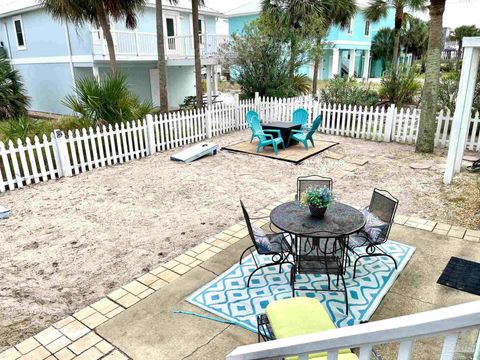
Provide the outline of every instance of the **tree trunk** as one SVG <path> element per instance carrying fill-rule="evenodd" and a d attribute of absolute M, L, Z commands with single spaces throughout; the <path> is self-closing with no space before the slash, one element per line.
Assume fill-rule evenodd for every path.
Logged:
<path fill-rule="evenodd" d="M 403 7 L 399 6 L 396 9 L 395 15 L 394 36 L 394 43 L 392 61 L 392 75 L 393 79 L 395 79 L 397 74 L 397 69 L 399 52 L 400 42 L 400 34 L 402 26 L 404 13 L 403 12 Z"/>
<path fill-rule="evenodd" d="M 160 112 L 164 113 L 168 112 L 169 108 L 168 101 L 167 78 L 166 58 L 165 53 L 164 36 L 163 19 L 163 15 L 162 0 L 156 0 L 156 20 L 157 42 L 157 46 L 158 58 L 157 65 L 159 73 L 159 81 L 160 103 Z"/>
<path fill-rule="evenodd" d="M 312 85 L 312 93 L 315 97 L 318 89 L 318 77 L 320 65 L 321 55 L 321 38 L 317 38 L 315 51 L 314 62 L 313 76 Z"/>
<path fill-rule="evenodd" d="M 293 34 L 290 40 L 290 51 L 289 72 L 289 77 L 291 81 L 294 77 L 296 68 L 297 50 L 297 44 L 295 36 L 297 35 Z"/>
<path fill-rule="evenodd" d="M 458 41 L 458 43 L 459 47 L 456 56 L 457 56 L 456 63 L 456 70 L 459 71 L 460 71 L 461 65 L 460 67 L 461 61 L 461 60 L 463 57 L 463 38 Z"/>
<path fill-rule="evenodd" d="M 116 62 L 115 47 L 113 39 L 111 32 L 110 24 L 106 14 L 104 10 L 103 5 L 100 5 L 97 10 L 98 14 L 98 18 L 100 27 L 101 28 L 106 41 L 110 60 L 110 64 L 112 72 L 116 74 L 117 68 Z"/>
<path fill-rule="evenodd" d="M 426 60 L 425 80 L 422 94 L 421 105 L 421 112 L 417 142 L 416 147 L 416 152 L 433 152 L 434 148 L 434 140 L 436 128 L 436 123 L 437 107 L 439 87 L 441 51 L 442 47 L 442 23 L 446 0 L 431 0 L 431 4 L 429 9 L 430 17 L 429 39 Z"/>
<path fill-rule="evenodd" d="M 199 32 L 199 0 L 192 0 L 192 8 L 193 30 L 194 56 L 195 60 L 195 68 L 196 90 L 196 103 L 198 108 L 203 107 L 203 99 L 201 65 L 200 53 Z"/>

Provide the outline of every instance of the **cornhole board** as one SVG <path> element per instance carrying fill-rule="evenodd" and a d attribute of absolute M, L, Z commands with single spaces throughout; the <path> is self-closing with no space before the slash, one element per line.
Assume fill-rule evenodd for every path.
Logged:
<path fill-rule="evenodd" d="M 172 156 L 171 155 L 171 160 L 184 162 L 185 163 L 189 163 L 207 155 L 215 155 L 218 153 L 219 149 L 218 145 L 212 143 L 204 142 L 195 145 L 184 150 Z"/>
<path fill-rule="evenodd" d="M 5 219 L 11 216 L 11 211 L 5 207 L 0 205 L 0 219 Z"/>

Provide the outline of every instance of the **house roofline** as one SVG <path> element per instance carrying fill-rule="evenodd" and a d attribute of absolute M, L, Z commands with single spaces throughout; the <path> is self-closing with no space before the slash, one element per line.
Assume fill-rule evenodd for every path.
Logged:
<path fill-rule="evenodd" d="M 11 16 L 20 14 L 31 11 L 36 10 L 41 8 L 41 5 L 39 4 L 34 4 L 36 5 L 32 5 L 28 6 L 18 9 L 10 11 L 4 13 L 0 13 L 0 19 L 3 18 Z"/>
<path fill-rule="evenodd" d="M 36 4 L 17 9 L 2 13 L 0 13 L 0 19 L 28 12 L 42 8 L 41 4 Z M 226 15 L 220 12 L 210 8 L 206 9 L 202 9 L 200 6 L 199 11 L 199 15 L 209 15 L 224 18 L 226 18 Z M 178 11 L 182 11 L 192 13 L 192 9 L 188 8 L 176 6 L 171 6 L 167 5 L 162 7 L 167 10 Z M 145 7 L 155 8 L 155 4 L 148 3 Z"/>
<path fill-rule="evenodd" d="M 245 16 L 260 15 L 261 11 L 252 11 L 248 12 L 238 13 L 233 14 L 229 14 L 227 13 L 223 15 L 227 18 L 231 18 Z"/>

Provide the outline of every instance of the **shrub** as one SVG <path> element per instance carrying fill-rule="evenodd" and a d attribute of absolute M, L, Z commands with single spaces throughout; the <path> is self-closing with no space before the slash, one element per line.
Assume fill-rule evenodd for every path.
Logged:
<path fill-rule="evenodd" d="M 353 79 L 346 77 L 343 78 L 337 77 L 328 81 L 323 89 L 321 89 L 320 94 L 321 101 L 333 104 L 333 103 L 363 106 L 373 106 L 377 105 L 379 98 L 377 92 L 370 87 L 370 84 L 359 83 Z"/>
<path fill-rule="evenodd" d="M 439 94 L 438 101 L 439 109 L 450 110 L 451 114 L 453 114 L 455 110 L 457 96 L 458 92 L 458 88 L 460 79 L 460 73 L 456 71 L 445 73 L 441 75 L 439 86 Z M 477 76 L 477 78 L 472 105 L 472 114 L 479 110 L 480 113 L 480 70 Z"/>
<path fill-rule="evenodd" d="M 27 108 L 30 104 L 30 100 L 28 96 L 26 96 L 26 90 L 23 84 L 20 76 L 18 72 L 12 68 L 8 60 L 4 56 L 0 56 L 0 120 L 5 119 L 17 118 L 27 113 Z"/>
<path fill-rule="evenodd" d="M 96 125 L 109 124 L 134 120 L 141 119 L 152 110 L 152 102 L 140 101 L 138 97 L 131 93 L 128 88 L 126 77 L 120 73 L 106 76 L 99 81 L 92 77 L 83 77 L 76 81 L 76 85 L 74 89 L 74 95 L 70 95 L 65 98 L 63 103 L 72 110 L 77 113 L 82 122 L 90 124 L 92 126 Z"/>
<path fill-rule="evenodd" d="M 297 94 L 301 94 L 305 95 L 309 93 L 310 93 L 311 85 L 312 81 L 307 75 L 303 74 L 295 74 L 293 78 L 293 85 L 292 83 L 293 88 Z"/>
<path fill-rule="evenodd" d="M 397 76 L 393 77 L 391 72 L 386 73 L 382 78 L 379 93 L 381 99 L 388 103 L 396 104 L 397 106 L 414 105 L 418 104 L 420 95 L 422 88 L 422 84 L 416 78 L 417 73 L 412 69 L 408 67 L 400 67 L 397 72 Z"/>
<path fill-rule="evenodd" d="M 254 21 L 245 27 L 242 36 L 234 36 L 230 44 L 227 52 L 228 56 L 224 59 L 226 66 L 230 66 L 232 75 L 241 88 L 243 97 L 252 98 L 257 91 L 262 96 L 285 97 L 295 96 L 297 94 L 289 77 L 289 53 L 287 48 L 284 44 L 268 34 L 265 33 L 259 21 Z"/>

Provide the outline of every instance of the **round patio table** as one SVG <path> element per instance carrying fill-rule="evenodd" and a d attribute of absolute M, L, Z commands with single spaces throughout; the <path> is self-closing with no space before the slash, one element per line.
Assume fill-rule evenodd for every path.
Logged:
<path fill-rule="evenodd" d="M 329 237 L 345 237 L 355 233 L 362 229 L 365 223 L 365 219 L 361 211 L 340 202 L 335 202 L 328 207 L 323 219 L 316 218 L 311 215 L 308 207 L 303 206 L 297 201 L 291 201 L 278 206 L 271 211 L 270 217 L 271 223 L 281 230 L 294 235 L 318 238 Z"/>

